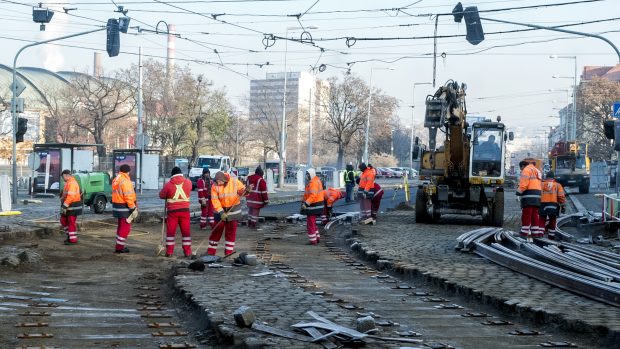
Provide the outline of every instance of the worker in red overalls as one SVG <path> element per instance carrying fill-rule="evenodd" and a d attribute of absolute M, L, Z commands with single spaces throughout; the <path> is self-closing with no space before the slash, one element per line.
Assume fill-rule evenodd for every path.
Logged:
<path fill-rule="evenodd" d="M 247 186 L 251 191 L 246 200 L 246 203 L 248 207 L 248 227 L 253 228 L 257 228 L 258 218 L 259 220 L 260 209 L 268 205 L 269 201 L 266 182 L 263 177 L 263 169 L 259 166 L 255 169 L 255 174 L 248 177 L 247 180 Z"/>
<path fill-rule="evenodd" d="M 556 238 L 557 218 L 560 214 L 565 212 L 565 205 L 566 199 L 564 190 L 561 184 L 555 181 L 553 172 L 549 171 L 546 175 L 546 179 L 542 180 L 542 188 L 541 203 L 539 209 L 539 226 L 543 228 L 545 233 L 548 233 L 548 238 L 552 240 Z M 535 237 L 542 237 L 539 232 Z"/>
<path fill-rule="evenodd" d="M 170 180 L 164 186 L 160 192 L 159 197 L 166 200 L 166 206 L 167 214 L 166 221 L 167 225 L 166 246 L 166 257 L 171 257 L 174 251 L 176 230 L 179 225 L 182 237 L 182 247 L 185 257 L 192 258 L 190 222 L 190 196 L 192 188 L 191 180 L 184 178 L 180 167 L 173 167 Z"/>
<path fill-rule="evenodd" d="M 214 223 L 213 218 L 213 208 L 211 202 L 211 190 L 212 182 L 210 177 L 210 173 L 209 169 L 205 167 L 203 170 L 201 178 L 198 179 L 196 184 L 197 186 L 198 199 L 200 204 L 201 210 L 200 225 L 200 229 L 206 229 L 207 221 L 208 221 L 212 228 Z"/>
<path fill-rule="evenodd" d="M 358 197 L 360 201 L 360 208 L 361 218 L 364 224 L 368 224 L 372 223 L 371 208 L 371 200 L 374 194 L 374 185 L 375 181 L 376 173 L 375 169 L 371 166 L 367 166 L 364 162 L 359 165 L 359 170 L 362 171 L 360 178 L 359 186 L 358 191 Z"/>
<path fill-rule="evenodd" d="M 76 180 L 71 174 L 70 170 L 67 169 L 63 170 L 61 175 L 65 183 L 60 197 L 61 205 L 60 223 L 67 235 L 67 237 L 64 243 L 67 245 L 77 244 L 77 216 L 82 214 L 82 203 L 79 185 Z"/>
<path fill-rule="evenodd" d="M 332 214 L 333 206 L 337 200 L 342 199 L 344 196 L 340 190 L 333 188 L 329 188 L 324 191 L 324 208 L 323 213 L 321 217 L 323 226 L 327 224 Z"/>
<path fill-rule="evenodd" d="M 129 253 L 129 250 L 126 246 L 126 240 L 131 230 L 131 223 L 127 223 L 127 218 L 137 209 L 136 200 L 136 194 L 131 180 L 129 175 L 130 169 L 130 165 L 124 164 L 120 166 L 118 174 L 112 183 L 112 203 L 113 217 L 117 218 L 117 232 L 115 249 L 115 253 Z"/>
<path fill-rule="evenodd" d="M 220 172 L 216 172 L 215 183 L 212 187 L 211 192 L 212 203 L 215 211 L 219 215 L 219 219 L 212 231 L 209 237 L 209 246 L 207 252 L 210 255 L 215 255 L 219 241 L 224 231 L 225 234 L 225 256 L 229 255 L 233 253 L 236 240 L 236 235 L 238 220 L 241 216 L 241 197 L 247 195 L 250 190 L 246 190 L 245 185 L 236 177 L 231 177 L 228 173 Z"/>
<path fill-rule="evenodd" d="M 371 217 L 373 221 L 372 223 L 375 224 L 377 219 L 377 215 L 379 211 L 381 200 L 384 193 L 383 189 L 382 188 L 379 184 L 375 182 L 373 188 L 374 192 L 373 196 L 371 200 Z"/>
<path fill-rule="evenodd" d="M 323 214 L 324 204 L 324 193 L 322 184 L 320 179 L 313 168 L 308 168 L 306 171 L 306 180 L 308 184 L 306 185 L 301 207 L 301 214 L 305 214 L 307 216 L 306 220 L 308 239 L 309 237 L 309 244 L 316 245 L 320 242 L 320 235 L 319 230 L 316 224 L 316 216 Z"/>
<path fill-rule="evenodd" d="M 542 178 L 540 171 L 535 166 L 535 161 L 531 159 L 524 159 L 519 164 L 521 170 L 519 187 L 516 193 L 520 202 L 522 210 L 521 225 L 520 235 L 525 238 L 536 237 L 544 234 L 544 228 L 539 228 L 538 219 L 539 218 L 538 211 L 540 203 L 542 188 L 541 182 Z"/>

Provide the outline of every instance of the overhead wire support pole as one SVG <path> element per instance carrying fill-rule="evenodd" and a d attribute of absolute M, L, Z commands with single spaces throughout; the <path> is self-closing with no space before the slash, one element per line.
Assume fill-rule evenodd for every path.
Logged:
<path fill-rule="evenodd" d="M 620 50 L 608 39 L 602 36 L 594 34 L 582 32 L 575 31 L 559 28 L 554 27 L 538 26 L 540 25 L 522 23 L 503 20 L 493 19 L 484 17 L 480 17 L 480 20 L 485 20 L 489 21 L 524 26 L 533 28 L 547 30 L 560 32 L 582 36 L 596 38 L 604 41 L 612 47 L 616 53 L 618 57 L 618 61 L 620 64 Z"/>
<path fill-rule="evenodd" d="M 16 91 L 17 87 L 16 80 L 17 80 L 16 63 L 19 56 L 24 50 L 30 47 L 70 38 L 84 35 L 100 31 L 107 30 L 106 25 L 104 27 L 88 31 L 68 35 L 28 44 L 19 49 L 14 58 L 13 64 L 12 77 L 13 84 L 12 93 L 12 100 L 11 113 L 13 129 L 12 133 L 12 203 L 17 204 L 17 161 L 16 140 L 17 124 L 16 101 Z"/>

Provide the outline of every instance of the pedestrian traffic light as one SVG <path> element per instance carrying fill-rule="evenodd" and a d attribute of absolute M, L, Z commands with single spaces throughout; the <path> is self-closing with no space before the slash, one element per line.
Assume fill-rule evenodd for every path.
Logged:
<path fill-rule="evenodd" d="M 478 10 L 476 6 L 472 6 L 464 8 L 460 2 L 454 7 L 452 12 L 455 22 L 460 23 L 464 17 L 466 25 L 466 40 L 473 45 L 476 45 L 480 43 L 484 40 L 484 34 L 480 19 Z"/>
<path fill-rule="evenodd" d="M 116 19 L 110 18 L 112 19 L 108 19 L 107 26 L 107 40 L 106 49 L 109 57 L 114 57 L 118 55 L 120 50 L 120 42 L 119 25 L 119 21 Z"/>
<path fill-rule="evenodd" d="M 27 131 L 27 119 L 25 118 L 19 117 L 17 120 L 17 129 L 15 133 L 16 140 L 16 144 L 24 141 L 24 136 Z"/>

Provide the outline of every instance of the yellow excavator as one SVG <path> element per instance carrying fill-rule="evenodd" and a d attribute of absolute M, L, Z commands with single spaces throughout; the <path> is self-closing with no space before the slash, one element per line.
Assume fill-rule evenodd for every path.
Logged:
<path fill-rule="evenodd" d="M 435 94 L 427 96 L 424 127 L 429 128 L 429 143 L 427 147 L 416 142 L 412 156 L 419 165 L 419 184 L 416 195 L 415 207 L 416 223 L 431 223 L 437 221 L 442 215 L 453 214 L 481 216 L 485 225 L 502 226 L 504 215 L 504 182 L 506 141 L 513 138 L 513 132 L 507 132 L 499 116 L 496 122 L 488 121 L 476 121 L 470 125 L 466 118 L 467 113 L 465 99 L 467 86 L 450 79 L 446 84 L 440 87 Z M 443 144 L 437 147 L 437 136 L 439 130 L 444 138 Z"/>

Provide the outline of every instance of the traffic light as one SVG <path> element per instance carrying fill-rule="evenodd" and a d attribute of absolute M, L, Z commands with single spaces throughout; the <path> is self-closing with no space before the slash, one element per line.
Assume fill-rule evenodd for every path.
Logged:
<path fill-rule="evenodd" d="M 464 17 L 466 25 L 466 40 L 473 45 L 476 45 L 480 43 L 484 40 L 484 34 L 480 19 L 478 10 L 476 6 L 472 6 L 464 8 L 460 2 L 454 7 L 452 12 L 455 22 L 460 23 Z"/>
<path fill-rule="evenodd" d="M 120 49 L 119 21 L 116 19 L 110 18 L 112 19 L 108 19 L 107 26 L 107 40 L 106 49 L 109 57 L 113 57 L 118 56 Z"/>
<path fill-rule="evenodd" d="M 16 141 L 16 143 L 23 142 L 24 140 L 24 136 L 27 131 L 27 120 L 26 118 L 18 117 L 17 121 L 17 129 L 15 133 Z"/>

